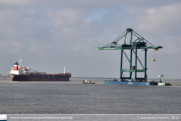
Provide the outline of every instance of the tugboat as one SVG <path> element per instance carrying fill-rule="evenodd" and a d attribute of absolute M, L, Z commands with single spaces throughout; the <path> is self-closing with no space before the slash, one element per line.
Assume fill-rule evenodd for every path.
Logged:
<path fill-rule="evenodd" d="M 95 82 L 91 82 L 90 80 L 86 79 L 84 81 L 83 79 L 83 84 L 95 84 Z"/>
<path fill-rule="evenodd" d="M 163 83 L 162 78 L 164 75 L 158 75 L 158 76 L 160 79 L 158 83 L 158 86 L 171 86 L 171 84 L 169 83 L 164 82 Z"/>

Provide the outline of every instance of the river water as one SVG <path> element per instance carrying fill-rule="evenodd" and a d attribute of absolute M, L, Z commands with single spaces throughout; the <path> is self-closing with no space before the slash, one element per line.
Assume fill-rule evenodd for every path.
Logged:
<path fill-rule="evenodd" d="M 156 86 L 152 86 L 120 85 L 110 85 L 102 84 L 103 79 L 91 79 L 97 84 L 82 84 L 82 80 L 79 78 L 72 78 L 70 82 L 13 82 L 9 80 L 0 80 L 0 113 L 7 114 L 181 114 L 181 86 L 166 86 L 162 87 Z M 181 82 L 178 80 L 174 82 Z"/>

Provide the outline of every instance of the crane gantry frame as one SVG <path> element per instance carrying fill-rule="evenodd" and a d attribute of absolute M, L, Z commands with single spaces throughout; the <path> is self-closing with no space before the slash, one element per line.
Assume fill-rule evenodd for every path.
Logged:
<path fill-rule="evenodd" d="M 156 51 L 162 48 L 162 46 L 155 46 L 148 41 L 137 33 L 130 28 L 129 28 L 124 32 L 117 38 L 112 42 L 102 47 L 94 48 L 96 50 L 121 50 L 121 54 L 120 71 L 120 81 L 122 81 L 124 79 L 130 79 L 132 78 L 132 74 L 133 72 L 135 73 L 134 80 L 137 81 L 137 80 L 142 81 L 147 80 L 147 50 L 150 49 L 154 49 Z M 145 60 L 144 67 L 137 55 L 138 54 L 137 51 L 139 49 L 141 49 L 145 51 L 145 55 L 144 62 Z M 129 69 L 123 69 L 123 54 L 125 55 L 127 59 L 130 64 L 130 65 Z M 137 77 L 137 72 L 142 72 L 144 73 L 144 77 Z M 143 68 L 144 69 L 137 69 L 137 62 L 138 60 Z M 128 58 L 128 57 L 124 50 L 126 49 L 126 50 L 130 50 L 130 58 Z M 123 72 L 129 72 L 129 77 L 123 77 Z M 126 43 L 127 37 L 130 32 L 130 40 L 129 44 Z M 124 38 L 124 43 L 122 45 L 118 44 L 119 41 Z M 133 58 L 133 52 L 135 55 L 135 61 L 133 64 L 132 56 Z M 137 37 L 135 38 L 137 39 L 133 40 L 133 36 Z M 134 66 L 132 65 L 134 64 Z"/>

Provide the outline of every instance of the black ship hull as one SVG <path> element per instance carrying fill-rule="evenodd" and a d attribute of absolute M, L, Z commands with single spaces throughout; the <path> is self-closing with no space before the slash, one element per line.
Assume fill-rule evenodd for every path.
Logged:
<path fill-rule="evenodd" d="M 14 81 L 70 81 L 71 74 L 69 73 L 67 74 L 60 74 L 50 75 L 46 74 L 42 75 L 43 74 L 39 75 L 41 74 L 33 75 L 10 75 L 11 80 Z"/>

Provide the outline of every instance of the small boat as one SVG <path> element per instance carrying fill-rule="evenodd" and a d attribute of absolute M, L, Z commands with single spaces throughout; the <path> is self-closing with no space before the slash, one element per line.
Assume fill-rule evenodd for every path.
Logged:
<path fill-rule="evenodd" d="M 171 84 L 169 83 L 164 82 L 163 83 L 162 78 L 164 75 L 158 75 L 158 76 L 160 79 L 159 83 L 158 81 L 158 86 L 171 86 Z"/>
<path fill-rule="evenodd" d="M 83 79 L 83 84 L 95 84 L 95 82 L 91 82 L 90 80 L 86 79 L 84 81 Z"/>

